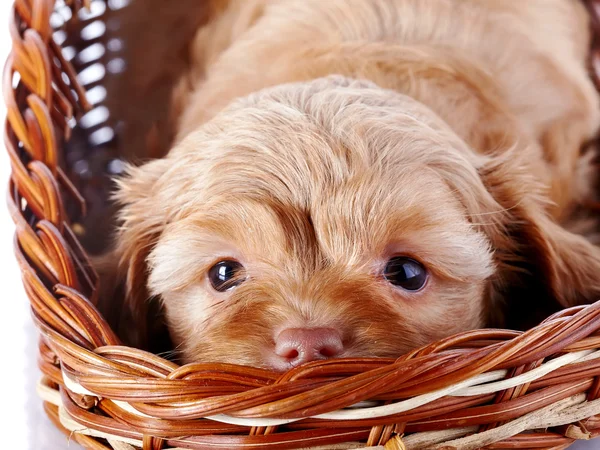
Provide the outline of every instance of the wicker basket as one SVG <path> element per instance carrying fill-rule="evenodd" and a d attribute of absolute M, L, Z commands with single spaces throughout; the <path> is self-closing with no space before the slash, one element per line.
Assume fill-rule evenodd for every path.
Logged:
<path fill-rule="evenodd" d="M 107 229 L 107 206 L 93 194 L 106 189 L 108 176 L 96 176 L 98 172 L 118 172 L 119 157 L 112 133 L 118 125 L 97 112 L 108 102 L 105 86 L 127 61 L 98 51 L 95 58 L 89 48 L 99 42 L 111 52 L 119 51 L 119 41 L 101 35 L 120 32 L 116 13 L 130 2 L 123 0 L 68 1 L 42 0 L 16 0 L 10 23 L 14 46 L 4 71 L 4 97 L 8 112 L 4 141 L 13 166 L 8 205 L 16 226 L 15 250 L 36 325 L 41 332 L 39 362 L 43 375 L 38 389 L 50 419 L 70 437 L 89 449 L 238 448 L 363 448 L 410 449 L 433 448 L 566 448 L 577 439 L 589 439 L 600 435 L 600 303 L 559 312 L 528 332 L 481 330 L 464 333 L 407 354 L 396 360 L 374 359 L 332 360 L 310 363 L 283 375 L 246 367 L 222 364 L 178 365 L 147 352 L 123 346 L 94 306 L 98 281 L 86 254 L 103 246 L 98 224 Z M 587 1 L 597 35 L 600 39 L 600 1 Z M 165 118 L 155 117 L 144 135 L 153 137 L 159 152 L 164 145 L 155 125 Z M 93 64 L 109 69 L 102 78 L 83 76 Z M 600 60 L 595 41 L 591 61 L 594 74 L 600 73 Z M 96 121 L 92 124 L 84 112 L 96 108 Z"/>

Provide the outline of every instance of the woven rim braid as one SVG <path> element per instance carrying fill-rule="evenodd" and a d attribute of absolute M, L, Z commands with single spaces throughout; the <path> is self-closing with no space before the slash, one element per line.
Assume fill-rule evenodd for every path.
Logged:
<path fill-rule="evenodd" d="M 600 303 L 561 311 L 525 333 L 502 330 L 477 330 L 454 336 L 409 353 L 398 359 L 329 360 L 311 363 L 284 374 L 226 364 L 194 364 L 179 366 L 155 355 L 123 346 L 94 306 L 97 278 L 73 231 L 75 218 L 85 214 L 85 203 L 61 167 L 62 153 L 73 125 L 89 107 L 74 70 L 52 38 L 51 16 L 56 5 L 54 0 L 16 0 L 9 25 L 14 45 L 4 70 L 3 89 L 8 115 L 4 137 L 12 168 L 7 205 L 16 225 L 15 250 L 35 324 L 41 332 L 39 362 L 43 375 L 38 390 L 50 419 L 74 440 L 89 449 L 225 449 L 360 448 L 364 447 L 392 449 L 449 448 L 565 448 L 578 439 L 600 437 Z M 600 37 L 600 1 L 587 1 L 596 34 Z M 591 51 L 591 66 L 596 76 L 600 71 L 600 55 L 597 38 Z M 81 0 L 70 0 L 60 6 L 70 8 L 73 17 L 87 4 Z"/>

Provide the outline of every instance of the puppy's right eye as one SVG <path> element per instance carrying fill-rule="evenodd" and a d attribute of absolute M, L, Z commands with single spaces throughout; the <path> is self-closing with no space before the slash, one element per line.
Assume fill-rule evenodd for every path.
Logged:
<path fill-rule="evenodd" d="M 407 291 L 417 291 L 424 287 L 427 280 L 427 272 L 424 266 L 420 263 L 410 258 L 401 256 L 397 256 L 390 259 L 385 267 L 383 275 L 390 283 Z"/>
<path fill-rule="evenodd" d="M 225 260 L 217 263 L 209 269 L 208 274 L 209 281 L 214 289 L 219 292 L 224 292 L 237 286 L 245 280 L 243 265 L 237 261 L 233 260 Z"/>

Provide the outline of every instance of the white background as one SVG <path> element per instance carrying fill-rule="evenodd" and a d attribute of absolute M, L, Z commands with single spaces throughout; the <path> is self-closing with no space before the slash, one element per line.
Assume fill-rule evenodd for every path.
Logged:
<path fill-rule="evenodd" d="M 10 167 L 3 146 L 0 152 L 0 296 L 1 300 L 0 309 L 0 428 L 1 448 L 48 450 L 76 450 L 80 448 L 52 426 L 43 412 L 40 401 L 36 396 L 35 387 L 39 374 L 35 361 L 37 352 L 36 333 L 29 316 L 28 303 L 21 284 L 20 273 L 13 257 L 13 225 L 4 202 Z M 10 48 L 10 39 L 8 33 L 8 20 L 11 0 L 0 0 L 0 61 L 3 65 Z M 597 443 L 583 443 L 570 448 L 579 450 L 588 449 L 600 449 L 600 438 Z M 0 101 L 0 119 L 4 122 L 5 110 L 4 103 Z"/>

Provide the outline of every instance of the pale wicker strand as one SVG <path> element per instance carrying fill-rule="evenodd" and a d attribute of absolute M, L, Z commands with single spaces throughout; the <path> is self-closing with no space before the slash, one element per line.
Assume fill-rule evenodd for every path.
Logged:
<path fill-rule="evenodd" d="M 70 391 L 77 394 L 81 395 L 98 396 L 92 392 L 88 390 L 72 379 L 62 370 L 62 376 L 65 387 Z"/>
<path fill-rule="evenodd" d="M 68 413 L 64 407 L 60 404 L 59 409 L 59 418 L 63 427 L 72 432 L 99 438 L 117 440 L 135 446 L 142 448 L 142 441 L 125 437 L 102 432 L 84 426 L 75 421 Z"/>
<path fill-rule="evenodd" d="M 124 401 L 118 400 L 113 400 L 114 404 L 119 407 L 123 410 L 129 413 L 134 414 L 140 417 L 149 418 L 153 417 L 151 416 L 139 411 L 132 406 L 128 403 Z"/>
<path fill-rule="evenodd" d="M 580 362 L 587 360 L 600 358 L 600 350 L 584 350 L 577 352 L 569 353 L 541 365 L 537 368 L 524 373 L 518 376 L 491 383 L 484 385 L 474 386 L 457 391 L 452 394 L 454 396 L 472 396 L 499 392 L 505 390 L 534 381 L 542 377 L 559 368 L 574 362 Z"/>
<path fill-rule="evenodd" d="M 38 396 L 44 401 L 52 404 L 56 406 L 62 406 L 62 401 L 58 390 L 49 387 L 40 381 L 37 384 L 36 389 Z"/>
<path fill-rule="evenodd" d="M 462 437 L 470 433 L 476 432 L 478 429 L 477 425 L 468 427 L 456 428 L 447 430 L 433 431 L 417 433 L 403 437 L 398 436 L 394 438 L 395 440 L 402 441 L 406 450 L 410 449 L 413 450 L 422 448 Z"/>
<path fill-rule="evenodd" d="M 600 399 L 589 402 L 585 408 L 578 408 L 586 400 L 586 394 L 581 393 L 559 401 L 541 409 L 525 415 L 508 423 L 493 429 L 462 438 L 435 445 L 431 449 L 453 448 L 463 450 L 475 450 L 487 445 L 506 439 L 528 430 L 569 424 L 600 413 Z M 417 450 L 424 447 L 407 447 L 407 450 Z"/>
<path fill-rule="evenodd" d="M 135 450 L 137 449 L 133 446 L 115 439 L 109 438 L 111 439 L 107 439 L 108 442 L 114 450 Z"/>
<path fill-rule="evenodd" d="M 600 398 L 589 402 L 584 402 L 559 412 L 553 417 L 548 418 L 547 420 L 539 423 L 539 428 L 549 428 L 577 422 L 593 416 L 600 415 Z M 586 394 L 578 394 L 582 396 Z"/>
<path fill-rule="evenodd" d="M 315 418 L 334 420 L 354 420 L 368 418 L 373 418 L 396 414 L 407 411 L 448 395 L 477 395 L 465 389 L 478 385 L 478 393 L 491 393 L 503 390 L 533 381 L 563 366 L 574 363 L 590 354 L 589 349 L 578 352 L 570 353 L 547 362 L 521 376 L 503 380 L 502 384 L 494 383 L 481 386 L 489 382 L 496 381 L 506 376 L 506 370 L 501 370 L 484 373 L 448 387 L 410 399 L 386 405 L 358 410 L 340 410 L 315 416 Z"/>

